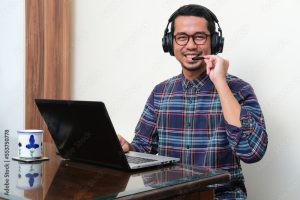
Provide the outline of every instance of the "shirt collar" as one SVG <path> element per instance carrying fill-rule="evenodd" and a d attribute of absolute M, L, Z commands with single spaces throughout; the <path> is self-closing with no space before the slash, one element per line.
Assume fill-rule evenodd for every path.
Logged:
<path fill-rule="evenodd" d="M 189 80 L 184 77 L 183 73 L 181 74 L 182 78 L 182 84 L 183 90 L 187 90 L 193 87 L 194 87 L 198 90 L 204 85 L 209 78 L 209 77 L 206 72 L 205 70 L 203 73 L 196 78 L 192 80 Z"/>

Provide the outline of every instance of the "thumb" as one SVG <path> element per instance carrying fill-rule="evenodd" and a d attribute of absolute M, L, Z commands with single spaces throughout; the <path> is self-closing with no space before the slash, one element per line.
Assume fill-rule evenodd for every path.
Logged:
<path fill-rule="evenodd" d="M 126 143 L 126 141 L 122 136 L 118 134 L 117 136 L 121 145 L 124 145 L 122 144 Z"/>

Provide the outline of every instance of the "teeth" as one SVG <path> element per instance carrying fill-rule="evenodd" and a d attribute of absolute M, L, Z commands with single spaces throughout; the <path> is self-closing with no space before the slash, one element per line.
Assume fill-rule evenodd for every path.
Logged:
<path fill-rule="evenodd" d="M 197 55 L 186 55 L 187 58 L 191 58 L 191 59 Z"/>

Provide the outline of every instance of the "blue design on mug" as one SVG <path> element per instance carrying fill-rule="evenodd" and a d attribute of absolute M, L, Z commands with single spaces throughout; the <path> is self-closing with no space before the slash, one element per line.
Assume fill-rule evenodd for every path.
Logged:
<path fill-rule="evenodd" d="M 39 145 L 37 144 L 35 144 L 35 140 L 33 135 L 31 135 L 29 139 L 29 144 L 26 145 L 26 148 L 30 149 L 33 148 L 35 149 L 39 147 Z"/>
<path fill-rule="evenodd" d="M 32 173 L 27 173 L 25 176 L 30 179 L 28 180 L 30 187 L 32 187 L 34 183 L 34 178 L 38 177 L 40 175 L 37 173 L 30 174 Z"/>
<path fill-rule="evenodd" d="M 18 149 L 18 154 L 20 157 L 21 153 L 21 150 L 22 144 L 19 140 L 18 144 L 19 148 Z"/>
<path fill-rule="evenodd" d="M 33 135 L 31 135 L 29 139 L 29 144 L 26 145 L 26 148 L 30 149 L 30 154 L 32 158 L 33 156 L 33 154 L 36 148 L 40 147 L 39 146 L 38 144 L 35 144 L 35 140 Z"/>

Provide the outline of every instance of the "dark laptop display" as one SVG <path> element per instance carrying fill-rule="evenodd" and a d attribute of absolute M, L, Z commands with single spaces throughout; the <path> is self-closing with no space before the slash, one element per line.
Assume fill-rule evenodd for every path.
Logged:
<path fill-rule="evenodd" d="M 40 112 L 46 123 L 59 152 L 63 158 L 112 167 L 123 169 L 141 168 L 140 164 L 135 163 L 135 164 L 128 163 L 126 157 L 127 155 L 132 156 L 136 152 L 130 152 L 125 155 L 120 144 L 113 126 L 105 106 L 103 102 L 83 101 L 57 100 L 45 99 L 36 99 L 36 104 Z M 161 162 L 155 159 L 163 156 L 148 155 L 147 153 L 146 158 L 149 162 L 150 166 L 161 164 L 165 164 L 180 161 L 176 158 L 163 157 L 168 159 Z M 151 156 L 154 156 L 155 161 Z"/>

